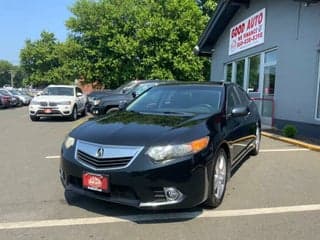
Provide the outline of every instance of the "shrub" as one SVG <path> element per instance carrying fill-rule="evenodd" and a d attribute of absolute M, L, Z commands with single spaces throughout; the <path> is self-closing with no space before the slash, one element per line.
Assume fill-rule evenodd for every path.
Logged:
<path fill-rule="evenodd" d="M 283 135 L 286 137 L 292 138 L 296 136 L 297 132 L 297 130 L 295 126 L 293 125 L 287 124 L 289 125 L 285 125 L 283 129 Z"/>

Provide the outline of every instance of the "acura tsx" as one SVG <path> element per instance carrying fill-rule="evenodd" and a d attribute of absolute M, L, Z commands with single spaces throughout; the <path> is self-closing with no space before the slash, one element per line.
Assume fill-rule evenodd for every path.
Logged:
<path fill-rule="evenodd" d="M 65 190 L 67 202 L 70 197 L 78 194 L 111 202 L 147 209 L 189 208 L 202 204 L 213 208 L 219 206 L 223 199 L 226 190 L 227 182 L 231 175 L 231 170 L 248 155 L 255 155 L 259 153 L 261 125 L 259 114 L 256 106 L 243 89 L 232 83 L 175 83 L 156 86 L 144 93 L 119 111 L 88 121 L 71 131 L 62 145 L 61 154 L 60 177 Z"/>

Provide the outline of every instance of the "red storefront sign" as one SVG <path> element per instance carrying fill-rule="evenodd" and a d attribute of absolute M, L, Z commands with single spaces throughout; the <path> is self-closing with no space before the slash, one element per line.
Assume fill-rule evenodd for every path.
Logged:
<path fill-rule="evenodd" d="M 229 56 L 239 52 L 253 47 L 264 43 L 265 29 L 265 25 L 266 11 L 267 10 L 263 9 L 248 18 L 238 24 L 234 26 L 230 29 L 229 48 Z"/>

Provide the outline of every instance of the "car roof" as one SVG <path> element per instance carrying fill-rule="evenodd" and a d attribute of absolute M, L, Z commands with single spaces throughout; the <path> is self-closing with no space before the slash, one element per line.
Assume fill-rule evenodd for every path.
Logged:
<path fill-rule="evenodd" d="M 220 81 L 216 81 L 200 82 L 196 82 L 178 81 L 167 81 L 160 85 L 163 86 L 215 86 L 222 87 L 226 86 L 235 85 L 234 83 Z"/>
<path fill-rule="evenodd" d="M 50 85 L 47 87 L 65 87 L 74 88 L 77 86 L 73 85 Z"/>

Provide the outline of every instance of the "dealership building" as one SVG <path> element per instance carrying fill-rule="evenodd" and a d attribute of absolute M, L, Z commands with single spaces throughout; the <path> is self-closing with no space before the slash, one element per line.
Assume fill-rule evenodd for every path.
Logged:
<path fill-rule="evenodd" d="M 320 0 L 220 0 L 216 10 L 199 40 L 195 50 L 198 55 L 211 58 L 211 68 L 210 81 L 221 81 L 234 82 L 243 87 L 256 102 L 262 117 L 263 124 L 281 129 L 287 124 L 294 124 L 300 133 L 319 138 L 320 132 Z"/>

